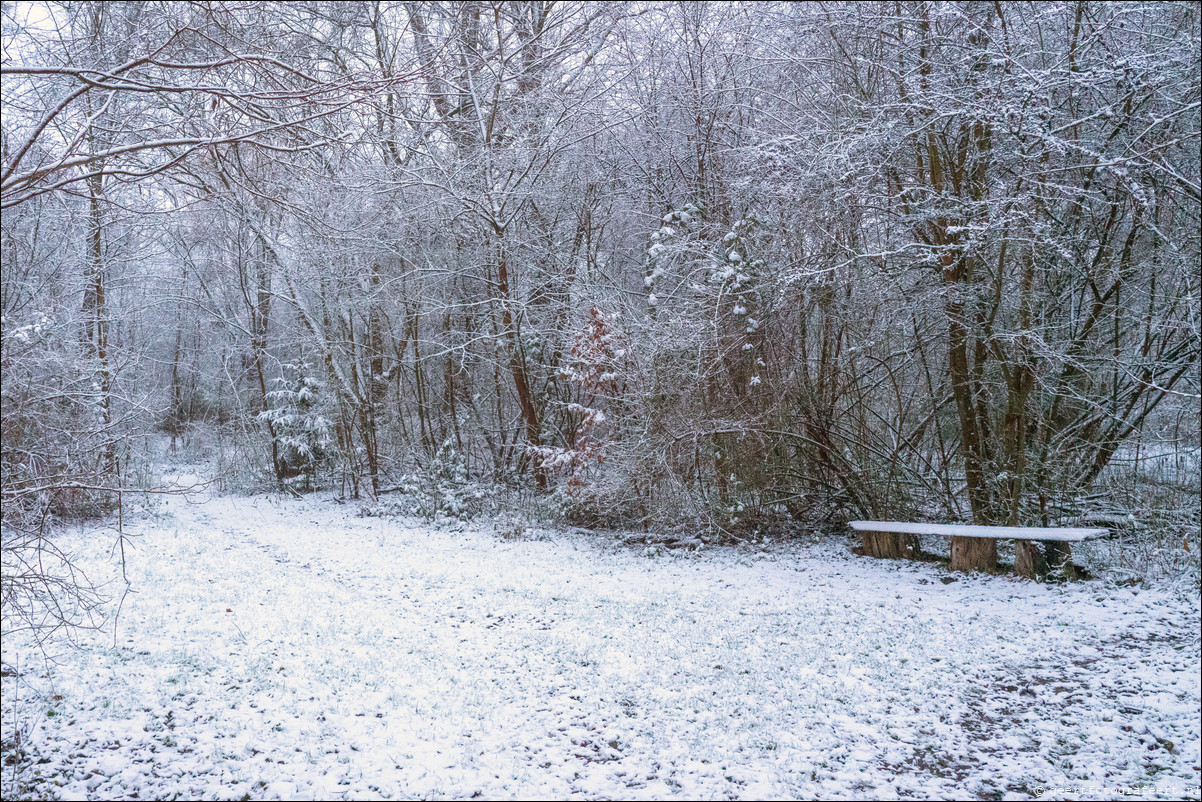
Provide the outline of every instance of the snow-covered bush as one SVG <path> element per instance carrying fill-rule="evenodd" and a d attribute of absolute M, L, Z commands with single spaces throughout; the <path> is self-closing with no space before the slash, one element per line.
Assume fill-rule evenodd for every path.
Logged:
<path fill-rule="evenodd" d="M 388 496 L 364 507 L 360 514 L 369 517 L 417 517 L 430 522 L 457 523 L 472 519 L 493 508 L 497 489 L 470 478 L 465 457 L 457 451 L 452 441 L 446 440 L 423 469 L 403 475 L 397 485 L 388 489 Z"/>

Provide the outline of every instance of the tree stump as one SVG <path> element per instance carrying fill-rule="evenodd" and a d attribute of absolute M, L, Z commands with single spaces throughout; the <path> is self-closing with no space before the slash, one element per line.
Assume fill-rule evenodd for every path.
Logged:
<path fill-rule="evenodd" d="M 951 560 L 950 569 L 954 571 L 983 571 L 992 572 L 996 571 L 998 561 L 996 539 L 992 538 L 987 538 L 952 536 L 951 541 Z"/>

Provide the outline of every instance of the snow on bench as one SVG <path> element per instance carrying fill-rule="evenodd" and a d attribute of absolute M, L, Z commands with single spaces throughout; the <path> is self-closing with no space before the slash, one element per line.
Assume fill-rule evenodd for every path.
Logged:
<path fill-rule="evenodd" d="M 1101 528 L 1061 527 L 1026 527 L 936 524 L 874 521 L 852 521 L 849 525 L 861 535 L 862 553 L 867 556 L 886 558 L 915 558 L 920 556 L 916 535 L 946 536 L 951 538 L 951 566 L 952 571 L 997 570 L 997 539 L 1015 539 L 1015 574 L 1037 579 L 1058 570 L 1069 576 L 1076 576 L 1076 570 L 1071 561 L 1070 543 L 1109 536 L 1109 530 Z"/>
<path fill-rule="evenodd" d="M 880 532 L 920 535 L 937 535 L 955 537 L 1067 541 L 1077 542 L 1109 535 L 1109 530 L 1099 528 L 1021 527 L 970 525 L 955 525 L 870 521 L 852 521 L 849 525 L 857 531 Z"/>

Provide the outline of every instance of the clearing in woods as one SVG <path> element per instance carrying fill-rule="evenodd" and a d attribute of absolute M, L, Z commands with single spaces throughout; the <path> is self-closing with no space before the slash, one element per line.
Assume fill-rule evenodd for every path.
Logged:
<path fill-rule="evenodd" d="M 937 566 L 853 557 L 840 539 L 681 553 L 634 550 L 603 534 L 547 532 L 545 539 L 504 540 L 486 526 L 450 531 L 402 521 L 357 517 L 355 508 L 318 497 L 285 499 L 215 497 L 200 505 L 172 497 L 160 515 L 129 524 L 131 589 L 114 632 L 83 632 L 81 649 L 56 648 L 52 667 L 16 633 L 3 640 L 3 795 L 43 798 L 335 799 L 340 798 L 957 798 L 1197 798 L 1199 777 L 1199 602 L 1193 591 L 1140 589 L 1099 581 L 1050 586 L 997 576 L 950 576 Z M 74 533 L 67 541 L 94 579 L 118 579 L 111 532 Z"/>

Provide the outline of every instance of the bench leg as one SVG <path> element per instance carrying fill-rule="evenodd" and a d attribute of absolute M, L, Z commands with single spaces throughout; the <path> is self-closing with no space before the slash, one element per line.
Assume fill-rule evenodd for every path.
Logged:
<path fill-rule="evenodd" d="M 1032 579 L 1041 579 L 1056 571 L 1061 571 L 1066 579 L 1077 579 L 1077 573 L 1072 561 L 1070 543 L 1063 541 L 1043 541 L 1035 542 L 1024 540 L 1016 540 L 1015 574 Z"/>
<path fill-rule="evenodd" d="M 866 532 L 861 532 L 861 542 L 863 554 L 867 556 L 890 559 L 916 558 L 918 550 L 916 536 L 897 533 L 883 532 Z"/>
<path fill-rule="evenodd" d="M 1039 579 L 1047 575 L 1047 563 L 1043 550 L 1030 540 L 1015 540 L 1015 563 L 1014 570 L 1016 575 L 1030 579 Z"/>
<path fill-rule="evenodd" d="M 990 538 L 958 537 L 954 535 L 951 539 L 951 560 L 950 569 L 954 571 L 995 571 L 997 567 L 997 550 L 996 539 Z"/>
<path fill-rule="evenodd" d="M 1049 571 L 1061 571 L 1065 579 L 1074 580 L 1079 578 L 1075 567 L 1072 561 L 1071 545 L 1065 541 L 1044 541 L 1045 551 Z"/>

